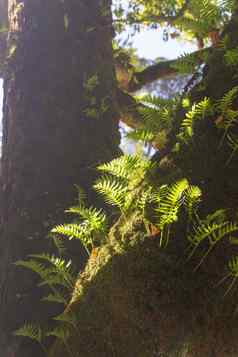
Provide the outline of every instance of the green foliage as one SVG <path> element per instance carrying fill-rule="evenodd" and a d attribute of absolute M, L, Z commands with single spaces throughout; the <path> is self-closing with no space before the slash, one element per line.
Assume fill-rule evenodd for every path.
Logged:
<path fill-rule="evenodd" d="M 228 145 L 232 148 L 232 152 L 228 160 L 227 159 L 227 163 L 228 165 L 231 161 L 233 157 L 238 150 L 238 136 L 227 135 L 227 137 Z"/>
<path fill-rule="evenodd" d="M 136 99 L 140 105 L 138 109 L 142 119 L 142 126 L 135 130 L 131 131 L 127 133 L 127 138 L 131 139 L 135 141 L 139 141 L 145 144 L 153 144 L 158 148 L 162 148 L 166 139 L 168 133 L 171 129 L 173 124 L 174 114 L 176 107 L 178 103 L 178 98 L 166 99 L 150 95 L 145 95 Z M 158 134 L 164 132 L 164 138 L 159 137 Z"/>
<path fill-rule="evenodd" d="M 226 50 L 226 51 L 224 55 L 224 59 L 227 66 L 237 66 L 238 62 L 238 48 L 233 48 L 235 49 Z"/>
<path fill-rule="evenodd" d="M 101 171 L 107 173 L 100 177 L 97 181 L 94 186 L 95 190 L 99 193 L 103 195 L 106 202 L 110 204 L 119 208 L 121 212 L 125 213 L 132 209 L 136 207 L 136 202 L 135 198 L 138 194 L 141 189 L 141 184 L 144 180 L 147 173 L 153 166 L 151 162 L 136 155 L 137 156 L 124 155 L 119 158 L 114 160 L 107 164 L 101 165 L 97 168 Z"/>
<path fill-rule="evenodd" d="M 28 337 L 40 343 L 42 342 L 42 335 L 43 337 L 42 329 L 38 326 L 31 324 L 27 324 L 27 323 L 24 325 L 16 331 L 13 333 L 17 336 L 19 336 Z"/>
<path fill-rule="evenodd" d="M 124 244 L 122 240 L 131 239 L 138 227 L 139 222 L 140 237 L 144 239 L 150 235 L 150 226 L 156 227 L 156 234 L 160 242 L 160 246 L 166 246 L 170 237 L 176 235 L 176 224 L 182 215 L 187 222 L 187 238 L 192 247 L 190 257 L 200 245 L 204 243 L 208 245 L 207 251 L 200 261 L 197 267 L 199 267 L 214 246 L 224 238 L 229 238 L 238 233 L 238 223 L 229 221 L 224 210 L 218 210 L 203 219 L 199 217 L 199 204 L 201 200 L 202 193 L 199 187 L 190 184 L 186 178 L 179 179 L 173 183 L 160 185 L 152 184 L 148 178 L 155 165 L 141 156 L 124 155 L 108 163 L 102 164 L 97 168 L 102 175 L 94 185 L 95 190 L 104 196 L 106 202 L 120 209 L 120 215 L 115 217 L 107 227 L 106 216 L 102 211 L 91 207 L 87 208 L 82 202 L 77 206 L 71 208 L 65 212 L 76 215 L 78 222 L 57 226 L 52 230 L 52 234 L 63 235 L 70 239 L 80 239 L 89 254 L 96 240 L 101 247 L 108 244 L 108 238 L 114 235 L 118 245 Z M 43 300 L 50 302 L 68 304 L 75 286 L 76 277 L 72 270 L 71 261 L 65 261 L 62 257 L 46 254 L 35 254 L 29 256 L 29 260 L 16 262 L 18 266 L 27 268 L 38 274 L 42 281 L 39 285 L 47 285 L 52 292 Z M 77 333 L 79 318 L 74 311 L 68 310 L 55 317 L 56 327 L 44 334 L 44 337 L 53 336 L 61 340 L 64 344 L 69 354 L 73 354 L 67 342 L 73 328 Z M 43 334 L 41 329 L 30 324 L 26 324 L 15 333 L 20 336 L 26 336 L 42 344 Z M 238 275 L 237 258 L 232 258 L 228 265 L 229 276 L 236 279 Z M 202 117 L 208 105 L 206 100 L 197 106 L 197 116 Z M 119 231 L 119 236 L 115 233 Z"/>
<path fill-rule="evenodd" d="M 74 271 L 70 260 L 66 261 L 63 256 L 65 251 L 63 239 L 78 239 L 91 257 L 97 248 L 109 244 L 109 238 L 113 235 L 118 245 L 123 244 L 126 239 L 137 237 L 136 230 L 144 240 L 151 234 L 150 227 L 156 227 L 156 235 L 160 242 L 160 246 L 166 246 L 171 237 L 176 237 L 176 226 L 181 216 L 186 226 L 187 238 L 191 245 L 191 255 L 202 245 L 208 248 L 197 267 L 199 267 L 215 245 L 225 238 L 234 244 L 237 240 L 232 236 L 238 233 L 238 222 L 229 221 L 224 210 L 218 210 L 204 218 L 199 211 L 199 204 L 202 198 L 201 188 L 192 184 L 185 178 L 181 176 L 169 184 L 160 184 L 158 179 L 154 183 L 150 175 L 155 167 L 151 161 L 141 156 L 124 155 L 114 160 L 97 167 L 101 175 L 93 186 L 96 192 L 103 197 L 106 203 L 114 207 L 110 220 L 102 210 L 91 207 L 87 207 L 79 190 L 79 204 L 67 210 L 67 213 L 74 215 L 75 219 L 70 223 L 58 225 L 50 231 L 60 256 L 46 254 L 31 254 L 28 259 L 16 262 L 17 266 L 29 269 L 38 275 L 41 281 L 38 286 L 48 286 L 49 294 L 42 300 L 67 306 L 71 299 L 77 276 Z M 115 11 L 117 18 L 130 24 L 142 24 L 156 27 L 157 23 L 171 23 L 177 31 L 186 33 L 199 40 L 207 40 L 211 31 L 222 28 L 234 3 L 229 0 L 219 2 L 214 0 L 190 1 L 169 0 L 165 1 L 144 0 L 131 0 L 127 14 L 119 6 Z M 195 133 L 196 122 L 215 116 L 221 117 L 218 127 L 224 129 L 224 137 L 233 151 L 226 164 L 229 163 L 238 149 L 238 138 L 232 131 L 238 121 L 238 112 L 233 108 L 238 91 L 238 87 L 234 87 L 219 100 L 214 103 L 207 97 L 191 106 L 188 98 L 183 98 L 184 109 L 188 110 L 176 134 L 181 143 L 189 144 Z M 174 117 L 178 104 L 181 105 L 180 99 L 168 100 L 149 95 L 137 98 L 143 126 L 128 134 L 130 138 L 162 148 L 175 125 Z M 39 327 L 32 324 L 26 324 L 14 333 L 18 336 L 29 337 L 42 345 L 43 339 L 48 336 L 53 336 L 63 341 L 70 355 L 71 353 L 67 341 L 73 329 L 77 331 L 79 320 L 74 311 L 66 311 L 55 317 L 56 327 L 46 333 Z M 84 87 L 89 105 L 85 110 L 86 116 L 94 118 L 98 117 L 98 104 L 92 94 L 100 84 L 96 73 L 85 81 Z M 181 57 L 176 64 L 176 69 L 183 73 L 191 73 L 200 69 L 200 62 L 195 56 L 188 54 Z M 227 66 L 234 67 L 238 62 L 237 48 L 227 49 L 223 42 L 224 60 Z M 228 263 L 229 277 L 235 282 L 238 276 L 238 256 L 233 256 Z M 117 58 L 130 70 L 131 58 L 125 53 Z M 99 104 L 102 112 L 107 110 L 106 101 Z M 163 138 L 163 143 L 158 143 L 159 136 Z"/>
<path fill-rule="evenodd" d="M 176 29 L 176 36 L 178 36 L 182 33 L 184 33 L 195 39 L 206 40 L 209 38 L 209 34 L 213 31 L 222 28 L 230 18 L 231 13 L 234 9 L 234 1 L 230 0 L 218 1 L 220 0 L 203 0 L 198 2 L 197 0 L 186 0 L 182 1 L 178 0 L 163 1 L 145 0 L 131 0 L 126 8 L 124 3 L 120 0 L 115 0 L 114 4 L 116 23 L 118 26 L 118 30 L 123 31 L 123 24 L 130 24 L 137 32 L 143 25 L 155 29 L 162 25 L 166 28 L 164 32 L 164 41 L 168 40 L 171 35 L 172 39 Z"/>
<path fill-rule="evenodd" d="M 26 268 L 30 270 L 39 275 L 41 281 L 39 286 L 47 285 L 51 292 L 49 295 L 43 298 L 44 301 L 55 302 L 66 305 L 68 300 L 69 294 L 74 286 L 76 277 L 73 270 L 71 261 L 66 261 L 62 258 L 47 254 L 43 253 L 44 254 L 35 254 L 29 255 L 29 260 L 21 260 L 14 263 L 18 266 Z"/>
<path fill-rule="evenodd" d="M 30 339 L 40 344 L 41 347 L 45 353 L 47 353 L 45 348 L 43 344 L 43 339 L 45 338 L 45 334 L 41 327 L 37 325 L 29 323 L 25 323 L 22 327 L 15 331 L 14 334 L 15 336 L 31 338 Z"/>
<path fill-rule="evenodd" d="M 213 109 L 211 104 L 210 99 L 205 97 L 203 100 L 196 104 L 193 104 L 192 109 L 186 113 L 185 119 L 182 121 L 180 134 L 177 136 L 181 139 L 186 142 L 193 136 L 194 132 L 194 125 L 197 120 L 201 120 L 210 115 L 213 113 Z"/>
<path fill-rule="evenodd" d="M 57 226 L 53 228 L 51 232 L 59 235 L 68 237 L 70 239 L 79 239 L 89 254 L 95 243 L 105 233 L 107 228 L 106 217 L 102 210 L 98 210 L 92 207 L 88 208 L 81 204 L 79 206 L 73 207 L 67 210 L 66 213 L 76 214 L 78 219 L 75 223 L 66 224 Z"/>
<path fill-rule="evenodd" d="M 221 99 L 217 101 L 216 105 L 216 109 L 223 114 L 223 115 L 227 113 L 228 110 L 230 110 L 237 95 L 238 91 L 238 86 L 235 86 L 224 95 Z"/>
<path fill-rule="evenodd" d="M 198 70 L 200 66 L 200 64 L 197 58 L 194 54 L 184 53 L 183 55 L 179 56 L 176 62 L 171 66 L 174 68 L 180 73 L 183 74 L 189 74 L 194 72 Z"/>

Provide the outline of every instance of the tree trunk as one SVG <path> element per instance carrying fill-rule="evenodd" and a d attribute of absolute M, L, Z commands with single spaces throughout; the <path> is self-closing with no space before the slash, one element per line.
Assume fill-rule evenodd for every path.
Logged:
<path fill-rule="evenodd" d="M 7 66 L 4 80 L 4 99 L 1 195 L 1 255 L 0 288 L 0 355 L 6 357 L 20 357 L 41 356 L 42 352 L 36 347 L 12 336 L 12 332 L 26 321 L 43 321 L 52 312 L 48 306 L 41 302 L 35 279 L 31 274 L 14 267 L 13 263 L 31 253 L 46 251 L 48 243 L 45 238 L 50 228 L 57 222 L 62 222 L 63 210 L 73 203 L 76 194 L 74 185 L 79 184 L 87 191 L 95 177 L 95 167 L 98 162 L 109 160 L 117 155 L 119 141 L 117 115 L 114 103 L 115 88 L 111 42 L 112 36 L 110 0 L 62 0 L 9 0 L 8 14 L 9 18 L 8 49 Z"/>

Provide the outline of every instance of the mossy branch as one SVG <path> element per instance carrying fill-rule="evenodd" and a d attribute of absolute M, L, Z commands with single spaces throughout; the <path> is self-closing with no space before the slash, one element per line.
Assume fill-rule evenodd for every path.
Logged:
<path fill-rule="evenodd" d="M 179 70 L 177 66 L 181 61 L 181 57 L 175 59 L 166 61 L 162 61 L 158 63 L 148 66 L 144 70 L 140 71 L 135 71 L 132 75 L 129 81 L 124 81 L 124 83 L 120 83 L 120 87 L 130 93 L 133 93 L 139 90 L 145 86 L 157 80 L 163 79 L 172 78 L 179 74 Z M 204 58 L 212 52 L 213 47 L 209 47 L 204 49 L 193 52 L 187 55 L 192 58 L 195 63 L 199 64 L 204 63 Z M 188 66 L 188 70 L 187 74 L 192 74 L 193 72 Z"/>

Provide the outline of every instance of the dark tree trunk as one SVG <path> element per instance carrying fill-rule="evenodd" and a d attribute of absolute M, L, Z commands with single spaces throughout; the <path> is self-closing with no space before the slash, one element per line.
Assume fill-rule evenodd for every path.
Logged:
<path fill-rule="evenodd" d="M 26 321 L 43 321 L 50 314 L 49 307 L 41 303 L 35 280 L 30 273 L 15 268 L 13 264 L 16 260 L 23 259 L 30 253 L 47 250 L 48 242 L 45 238 L 50 228 L 57 222 L 62 221 L 63 210 L 73 203 L 76 195 L 74 185 L 78 184 L 88 190 L 95 176 L 95 167 L 98 162 L 111 159 L 117 155 L 119 142 L 117 116 L 114 101 L 115 84 L 114 79 L 111 42 L 112 34 L 110 6 L 110 0 L 67 0 L 63 1 L 55 0 L 9 0 L 9 23 L 7 67 L 5 72 L 4 101 L 1 191 L 1 259 L 0 282 L 0 355 L 6 357 L 20 357 L 41 356 L 41 351 L 19 338 L 12 338 L 12 332 Z"/>

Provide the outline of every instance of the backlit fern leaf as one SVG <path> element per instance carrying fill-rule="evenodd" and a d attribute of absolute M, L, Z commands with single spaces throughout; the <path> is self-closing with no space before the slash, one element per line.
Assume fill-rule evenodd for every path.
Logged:
<path fill-rule="evenodd" d="M 195 120 L 204 119 L 208 114 L 209 116 L 212 112 L 212 108 L 209 97 L 208 99 L 206 96 L 203 100 L 198 103 L 193 105 L 191 111 L 187 112 L 185 118 L 182 122 L 181 127 L 181 134 L 180 134 L 185 140 L 188 136 L 190 139 L 193 135 L 194 125 Z"/>
<path fill-rule="evenodd" d="M 188 189 L 189 185 L 188 181 L 185 179 L 183 179 L 169 186 L 163 186 L 160 190 L 159 194 L 157 195 L 157 199 L 158 207 L 156 210 L 157 221 L 157 225 L 160 229 L 162 233 L 162 237 L 166 229 L 173 223 L 177 221 L 178 217 L 179 207 L 183 204 L 184 198 L 184 192 Z M 166 241 L 168 238 L 168 231 L 166 234 Z"/>
<path fill-rule="evenodd" d="M 127 189 L 126 183 L 121 180 L 115 178 L 108 175 L 105 175 L 100 178 L 97 181 L 93 186 L 96 191 L 104 196 L 105 201 L 109 204 L 118 207 L 122 211 L 125 206 L 125 205 Z"/>
<path fill-rule="evenodd" d="M 184 195 L 184 204 L 190 218 L 191 219 L 196 208 L 198 204 L 201 200 L 202 193 L 199 187 L 191 185 L 185 190 Z"/>
<path fill-rule="evenodd" d="M 196 57 L 193 54 L 185 53 L 184 54 L 179 56 L 176 62 L 171 66 L 174 68 L 180 73 L 183 74 L 189 74 L 194 72 L 198 64 Z M 187 19 L 187 22 L 188 20 L 190 24 L 191 26 L 192 20 Z"/>
<path fill-rule="evenodd" d="M 106 228 L 106 216 L 103 212 L 102 210 L 97 210 L 96 208 L 92 207 L 87 208 L 87 207 L 80 205 L 78 206 L 72 207 L 65 211 L 69 213 L 77 214 L 80 218 L 82 218 L 84 222 L 88 222 L 88 229 L 90 229 L 90 231 L 101 232 L 99 231 L 104 231 Z"/>
<path fill-rule="evenodd" d="M 69 240 L 74 239 L 79 239 L 89 254 L 89 250 L 93 245 L 93 240 L 91 235 L 90 232 L 88 224 L 83 222 L 84 223 L 78 224 L 77 223 L 65 224 L 59 225 L 53 228 L 51 232 L 65 236 L 69 238 Z"/>
<path fill-rule="evenodd" d="M 141 129 L 136 129 L 127 133 L 126 136 L 126 138 L 136 141 L 140 141 L 143 143 L 151 143 L 153 140 L 155 136 L 155 135 L 152 131 L 148 129 L 140 128 Z"/>
<path fill-rule="evenodd" d="M 129 179 L 134 171 L 140 168 L 144 168 L 145 171 L 151 164 L 147 161 L 141 158 L 141 156 L 137 155 L 123 155 L 109 162 L 98 166 L 97 168 L 98 170 L 123 179 Z"/>

